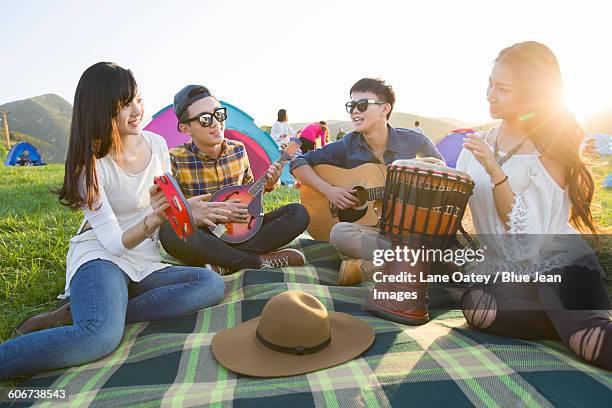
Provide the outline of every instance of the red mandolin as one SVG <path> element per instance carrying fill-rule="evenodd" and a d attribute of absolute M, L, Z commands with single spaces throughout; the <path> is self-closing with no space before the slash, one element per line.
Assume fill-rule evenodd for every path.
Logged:
<path fill-rule="evenodd" d="M 214 193 L 209 201 L 212 202 L 225 202 L 231 200 L 239 200 L 240 202 L 248 205 L 247 209 L 248 213 L 246 223 L 219 223 L 216 228 L 208 227 L 212 232 L 216 236 L 228 243 L 241 243 L 247 241 L 258 231 L 262 224 L 264 215 L 263 208 L 263 192 L 265 184 L 268 181 L 265 174 L 253 183 L 237 186 L 232 186 L 221 189 Z M 295 157 L 300 150 L 301 142 L 297 139 L 293 139 L 282 151 L 281 157 L 274 163 L 280 163 L 281 165 Z"/>

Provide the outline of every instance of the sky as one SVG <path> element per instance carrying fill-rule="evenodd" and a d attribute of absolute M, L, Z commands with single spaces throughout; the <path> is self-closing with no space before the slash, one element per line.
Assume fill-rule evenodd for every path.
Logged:
<path fill-rule="evenodd" d="M 450 117 L 470 123 L 480 123 L 489 120 L 485 93 L 492 62 L 502 48 L 521 41 L 536 40 L 549 46 L 557 55 L 565 82 L 567 104 L 581 120 L 612 105 L 612 26 L 606 1 L 498 1 L 360 1 L 309 0 L 305 1 L 159 1 L 155 0 L 89 1 L 32 1 L 0 0 L 0 35 L 3 51 L 0 57 L 0 104 L 47 93 L 57 93 L 72 104 L 79 77 L 86 68 L 99 61 L 112 61 L 133 71 L 143 93 L 148 117 L 172 102 L 174 94 L 187 84 L 204 84 L 218 97 L 245 110 L 260 124 L 272 124 L 280 107 L 287 109 L 291 123 L 330 119 L 349 120 L 344 108 L 350 86 L 362 77 L 382 77 L 394 87 L 397 101 L 394 110 L 432 117 Z"/>

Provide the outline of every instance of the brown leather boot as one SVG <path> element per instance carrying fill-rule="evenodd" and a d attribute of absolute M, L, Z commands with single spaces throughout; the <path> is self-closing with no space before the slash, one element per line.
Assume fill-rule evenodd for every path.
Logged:
<path fill-rule="evenodd" d="M 366 308 L 369 312 L 381 318 L 403 324 L 412 325 L 421 325 L 429 322 L 429 315 L 427 293 L 427 282 L 415 282 L 377 282 L 373 290 L 370 294 Z M 396 277 L 407 270 L 405 262 L 391 262 L 384 265 L 384 275 Z M 419 267 L 426 275 L 429 271 L 429 264 L 421 264 Z M 408 293 L 417 295 L 413 298 L 404 297 L 400 300 L 397 296 L 408 294 Z"/>
<path fill-rule="evenodd" d="M 305 263 L 305 256 L 299 250 L 288 248 L 260 255 L 259 256 L 261 269 L 272 269 L 293 266 L 303 266 Z"/>
<path fill-rule="evenodd" d="M 367 308 L 370 313 L 386 320 L 408 325 L 421 325 L 429 322 L 429 315 L 427 305 L 415 309 L 409 308 L 405 308 L 402 310 L 398 310 L 397 304 L 393 304 L 388 301 L 384 303 L 370 299 Z"/>
<path fill-rule="evenodd" d="M 25 334 L 51 328 L 68 325 L 72 322 L 72 318 L 69 301 L 63 301 L 53 310 L 48 312 L 44 312 L 24 319 L 17 327 L 14 332 L 13 337 L 18 337 Z"/>
<path fill-rule="evenodd" d="M 378 267 L 370 260 L 352 259 L 346 259 L 342 261 L 339 272 L 337 284 L 341 286 L 350 286 L 371 280 L 374 273 L 383 270 L 382 266 Z"/>

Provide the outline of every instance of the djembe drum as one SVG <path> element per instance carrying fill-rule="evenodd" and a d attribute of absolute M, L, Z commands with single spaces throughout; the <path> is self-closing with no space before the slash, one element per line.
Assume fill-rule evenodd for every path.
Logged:
<path fill-rule="evenodd" d="M 388 166 L 380 227 L 380 233 L 395 246 L 405 245 L 414 249 L 446 249 L 454 244 L 469 198 L 473 192 L 474 183 L 468 175 L 454 169 L 417 160 L 397 160 Z M 423 324 L 429 320 L 427 304 L 427 284 L 418 280 L 414 283 L 397 283 L 379 282 L 374 286 L 378 293 L 390 291 L 416 293 L 418 299 L 405 299 L 401 301 L 370 298 L 370 308 L 376 314 L 387 319 L 407 324 Z M 409 263 L 397 261 L 385 263 L 383 275 L 399 275 L 410 267 Z M 431 263 L 424 260 L 413 266 L 417 276 L 428 275 Z"/>

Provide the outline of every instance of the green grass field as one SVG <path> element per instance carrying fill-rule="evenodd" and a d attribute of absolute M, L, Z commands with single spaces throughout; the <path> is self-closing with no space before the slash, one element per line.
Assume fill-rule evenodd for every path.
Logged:
<path fill-rule="evenodd" d="M 59 205 L 57 198 L 50 190 L 61 185 L 63 178 L 63 165 L 51 165 L 44 167 L 15 168 L 0 166 L 0 254 L 0 341 L 7 339 L 10 335 L 13 328 L 21 319 L 32 313 L 47 309 L 55 303 L 57 295 L 63 292 L 65 275 L 65 258 L 68 241 L 76 231 L 82 217 L 80 213 L 71 211 Z M 599 223 L 610 228 L 612 224 L 612 191 L 599 188 L 595 199 L 596 205 L 594 212 Z M 280 188 L 265 197 L 266 211 L 290 202 L 299 201 L 298 191 L 290 188 Z M 612 246 L 608 241 L 602 252 L 601 262 L 612 268 Z M 612 168 L 612 159 L 605 166 L 595 169 L 596 184 L 600 185 L 603 178 Z"/>
<path fill-rule="evenodd" d="M 601 185 L 606 176 L 612 171 L 612 158 L 609 158 L 606 164 L 593 168 L 593 175 L 595 183 L 597 187 L 596 193 L 594 199 L 595 206 L 594 204 L 593 212 L 599 224 L 603 227 L 612 228 L 612 189 L 601 188 Z M 612 234 L 612 231 L 608 231 L 609 234 Z"/>
<path fill-rule="evenodd" d="M 19 321 L 32 313 L 48 309 L 56 302 L 56 296 L 63 292 L 65 280 L 65 258 L 68 246 L 68 241 L 75 233 L 82 218 L 82 213 L 72 211 L 60 205 L 56 195 L 50 191 L 62 184 L 64 169 L 63 165 L 55 164 L 43 167 L 0 167 L 0 259 L 0 342 L 6 340 L 11 334 L 12 330 Z M 298 190 L 287 188 L 280 188 L 266 196 L 265 205 L 267 211 L 287 203 L 300 200 Z"/>

